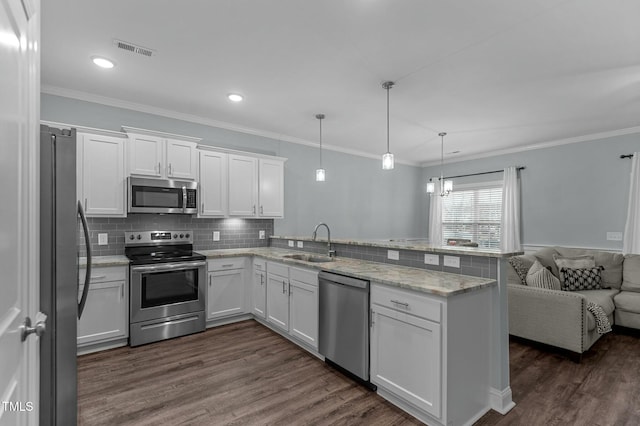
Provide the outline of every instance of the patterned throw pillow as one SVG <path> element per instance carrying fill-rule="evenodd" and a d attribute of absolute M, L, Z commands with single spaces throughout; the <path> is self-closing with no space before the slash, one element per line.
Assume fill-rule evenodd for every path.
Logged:
<path fill-rule="evenodd" d="M 537 260 L 529 270 L 526 276 L 526 283 L 528 286 L 555 290 L 561 290 L 560 280 L 556 277 L 546 268 Z"/>
<path fill-rule="evenodd" d="M 560 271 L 562 286 L 562 290 L 567 291 L 592 290 L 601 289 L 602 279 L 601 272 L 604 268 L 601 266 L 596 266 L 598 267 L 577 269 L 567 268 L 561 268 Z"/>
<path fill-rule="evenodd" d="M 514 269 L 519 277 L 523 285 L 527 285 L 526 278 L 529 268 L 523 261 L 519 256 L 513 256 L 508 259 L 508 261 Z"/>

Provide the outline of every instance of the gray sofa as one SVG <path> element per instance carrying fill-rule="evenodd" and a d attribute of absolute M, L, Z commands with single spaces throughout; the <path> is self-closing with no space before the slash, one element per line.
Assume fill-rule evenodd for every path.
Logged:
<path fill-rule="evenodd" d="M 602 266 L 602 289 L 594 290 L 568 291 L 554 290 L 523 285 L 521 278 L 510 263 L 507 268 L 508 309 L 509 313 L 509 334 L 516 336 L 565 349 L 580 355 L 588 350 L 602 335 L 597 332 L 595 316 L 587 310 L 587 302 L 593 302 L 601 306 L 612 325 L 640 329 L 640 255 L 623 255 L 619 253 L 559 247 L 549 247 L 528 255 L 516 256 L 519 264 L 525 268 L 529 267 L 537 260 L 551 271 L 554 276 L 559 277 L 559 271 L 552 256 L 571 257 L 590 255 L 594 256 L 596 266 Z"/>

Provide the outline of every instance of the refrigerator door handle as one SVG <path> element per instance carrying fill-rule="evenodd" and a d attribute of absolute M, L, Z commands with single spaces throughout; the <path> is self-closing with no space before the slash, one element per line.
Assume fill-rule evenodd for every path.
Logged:
<path fill-rule="evenodd" d="M 84 210 L 81 202 L 78 200 L 78 213 L 81 219 L 84 235 L 86 249 L 86 253 L 87 261 L 85 279 L 83 291 L 80 302 L 78 304 L 78 319 L 80 319 L 86 304 L 91 277 L 91 269 L 92 257 L 91 252 L 90 237 L 87 223 Z M 78 289 L 80 284 L 78 281 Z"/>

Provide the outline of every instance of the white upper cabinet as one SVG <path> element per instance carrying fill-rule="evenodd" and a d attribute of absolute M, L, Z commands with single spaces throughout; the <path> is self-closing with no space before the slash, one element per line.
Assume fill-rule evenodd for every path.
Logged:
<path fill-rule="evenodd" d="M 102 217 L 126 217 L 125 199 L 126 195 L 125 174 L 125 138 L 103 134 L 79 133 L 77 135 L 77 184 L 78 198 L 83 204 L 87 216 Z"/>
<path fill-rule="evenodd" d="M 129 136 L 127 153 L 128 157 L 129 175 L 137 176 L 189 180 L 195 180 L 197 176 L 197 166 L 198 162 L 197 149 L 197 143 L 202 139 L 122 126 Z"/>
<path fill-rule="evenodd" d="M 284 216 L 284 163 L 282 160 L 260 159 L 259 162 L 259 207 L 258 216 L 265 217 L 280 218 Z"/>
<path fill-rule="evenodd" d="M 223 217 L 227 214 L 228 206 L 228 179 L 227 154 L 219 152 L 203 150 L 199 152 L 199 197 L 200 205 L 198 217 Z"/>
<path fill-rule="evenodd" d="M 229 171 L 228 175 L 229 179 L 229 216 L 253 217 L 257 215 L 258 183 L 258 159 L 254 157 L 245 156 L 233 154 L 229 154 L 228 159 L 228 163 Z"/>

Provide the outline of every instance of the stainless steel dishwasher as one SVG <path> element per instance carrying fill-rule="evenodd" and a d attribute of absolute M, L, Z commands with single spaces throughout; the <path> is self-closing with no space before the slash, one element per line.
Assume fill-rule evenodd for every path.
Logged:
<path fill-rule="evenodd" d="M 376 389 L 369 381 L 370 352 L 369 343 L 369 301 L 370 285 L 368 281 L 321 271 L 319 275 L 319 352 L 324 356 L 327 363 L 359 379 L 370 388 Z"/>

